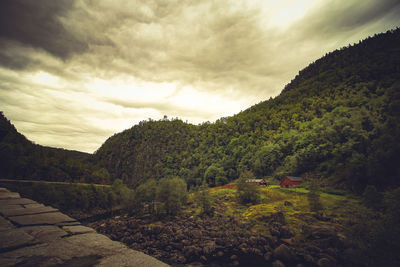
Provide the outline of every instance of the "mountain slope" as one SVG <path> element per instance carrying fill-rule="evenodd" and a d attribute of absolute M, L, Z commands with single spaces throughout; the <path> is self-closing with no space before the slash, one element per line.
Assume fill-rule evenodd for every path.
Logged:
<path fill-rule="evenodd" d="M 337 184 L 357 190 L 362 190 L 368 183 L 383 187 L 394 184 L 399 184 L 399 167 L 400 113 L 400 30 L 396 29 L 367 39 L 355 45 L 346 47 L 328 54 L 302 70 L 285 88 L 280 95 L 275 98 L 258 104 L 232 117 L 223 118 L 212 124 L 207 123 L 197 126 L 185 124 L 181 121 L 154 121 L 144 122 L 110 138 L 96 153 L 95 157 L 110 173 L 113 177 L 119 177 L 129 184 L 136 185 L 149 178 L 160 178 L 165 176 L 178 175 L 186 179 L 189 185 L 200 184 L 204 177 L 210 185 L 224 183 L 237 177 L 242 170 L 249 169 L 259 177 L 284 174 L 301 175 L 309 173 L 333 179 Z"/>

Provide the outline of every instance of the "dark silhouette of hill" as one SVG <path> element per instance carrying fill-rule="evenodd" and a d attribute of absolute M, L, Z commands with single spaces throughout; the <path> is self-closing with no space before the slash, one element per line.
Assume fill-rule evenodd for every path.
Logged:
<path fill-rule="evenodd" d="M 106 170 L 99 167 L 92 163 L 90 154 L 76 151 L 47 147 L 35 144 L 28 140 L 26 137 L 19 133 L 1 111 L 0 113 L 0 177 L 12 179 L 26 179 L 56 181 L 70 181 L 93 182 L 109 182 L 109 176 Z"/>

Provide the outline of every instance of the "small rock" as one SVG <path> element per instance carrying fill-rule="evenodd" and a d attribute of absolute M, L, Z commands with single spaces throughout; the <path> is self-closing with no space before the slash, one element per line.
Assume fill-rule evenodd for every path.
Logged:
<path fill-rule="evenodd" d="M 238 256 L 237 255 L 233 255 L 230 257 L 231 258 L 229 259 L 233 261 L 238 259 Z"/>
<path fill-rule="evenodd" d="M 285 264 L 279 260 L 275 260 L 272 264 L 273 267 L 285 267 Z"/>
<path fill-rule="evenodd" d="M 285 201 L 284 204 L 286 206 L 293 206 L 293 204 L 291 202 L 287 201 Z"/>

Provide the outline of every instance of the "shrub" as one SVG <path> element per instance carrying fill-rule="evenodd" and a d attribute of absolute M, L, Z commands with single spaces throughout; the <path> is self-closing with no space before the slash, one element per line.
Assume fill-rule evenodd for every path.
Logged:
<path fill-rule="evenodd" d="M 213 216 L 214 212 L 214 210 L 212 206 L 212 200 L 211 198 L 209 189 L 206 183 L 203 183 L 199 188 L 197 192 L 195 193 L 195 197 L 197 205 L 200 206 L 201 210 L 201 214 L 205 214 L 209 216 Z"/>
<path fill-rule="evenodd" d="M 377 191 L 376 187 L 372 185 L 368 185 L 365 189 L 363 195 L 363 203 L 368 207 L 375 208 L 373 209 L 378 209 L 381 205 L 382 198 L 382 194 Z"/>
<path fill-rule="evenodd" d="M 240 203 L 245 204 L 251 203 L 252 204 L 256 204 L 260 202 L 260 192 L 256 184 L 245 182 L 250 179 L 255 179 L 255 177 L 253 173 L 249 171 L 244 171 L 242 173 L 237 181 L 237 195 Z"/>
<path fill-rule="evenodd" d="M 311 181 L 309 185 L 309 192 L 307 195 L 308 200 L 311 212 L 312 211 L 317 212 L 323 209 L 322 205 L 320 201 L 320 190 L 319 186 L 315 181 Z"/>
<path fill-rule="evenodd" d="M 157 191 L 157 197 L 156 197 L 158 204 L 158 208 L 156 211 L 158 215 L 166 214 L 167 215 L 176 215 L 179 211 L 182 205 L 186 203 L 187 197 L 187 186 L 185 181 L 180 178 L 177 177 L 173 178 L 163 178 L 159 181 Z"/>

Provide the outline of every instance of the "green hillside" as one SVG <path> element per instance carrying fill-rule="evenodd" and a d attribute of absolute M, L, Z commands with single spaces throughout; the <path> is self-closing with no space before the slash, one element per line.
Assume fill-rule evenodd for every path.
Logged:
<path fill-rule="evenodd" d="M 400 141 L 400 30 L 396 29 L 367 39 L 361 42 L 335 51 L 312 63 L 298 74 L 277 97 L 260 103 L 232 117 L 220 119 L 214 123 L 206 123 L 197 126 L 184 123 L 179 120 L 146 121 L 108 139 L 98 150 L 94 156 L 110 173 L 112 177 L 122 178 L 127 184 L 136 185 L 150 178 L 160 178 L 168 176 L 181 176 L 191 185 L 199 185 L 204 177 L 210 185 L 220 185 L 237 178 L 243 170 L 249 169 L 258 177 L 273 175 L 302 175 L 321 176 L 335 185 L 360 191 L 369 183 L 382 188 L 399 183 Z"/>

